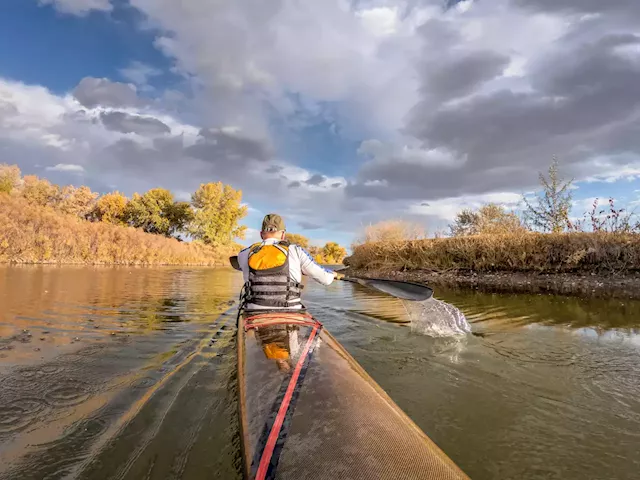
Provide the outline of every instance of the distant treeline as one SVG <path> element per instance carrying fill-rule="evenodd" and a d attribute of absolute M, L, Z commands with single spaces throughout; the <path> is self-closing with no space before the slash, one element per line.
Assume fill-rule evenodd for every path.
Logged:
<path fill-rule="evenodd" d="M 342 263 L 346 255 L 346 249 L 335 242 L 328 242 L 322 247 L 311 246 L 308 238 L 300 234 L 288 233 L 286 235 L 286 239 L 291 242 L 299 245 L 307 250 L 313 257 L 317 263 L 333 265 Z"/>
<path fill-rule="evenodd" d="M 572 181 L 563 181 L 558 172 L 558 164 L 555 158 L 546 176 L 540 173 L 541 190 L 533 199 L 523 198 L 524 210 L 519 214 L 495 203 L 489 203 L 478 209 L 464 209 L 458 213 L 448 232 L 440 232 L 429 239 L 421 226 L 397 220 L 386 221 L 366 227 L 362 237 L 352 245 L 353 255 L 345 260 L 346 264 L 357 269 L 405 271 L 410 270 L 422 270 L 434 272 L 535 272 L 546 273 L 569 272 L 602 272 L 617 273 L 640 270 L 640 223 L 634 213 L 616 207 L 612 198 L 603 209 L 596 198 L 591 208 L 582 218 L 571 218 L 572 196 Z"/>
<path fill-rule="evenodd" d="M 248 207 L 241 205 L 242 192 L 220 182 L 202 184 L 192 196 L 190 202 L 177 201 L 169 190 L 161 188 L 154 188 L 141 195 L 136 192 L 130 199 L 118 191 L 100 195 L 84 185 L 80 187 L 70 186 L 61 187 L 34 175 L 21 176 L 19 168 L 13 165 L 0 164 L 0 192 L 22 198 L 30 205 L 42 207 L 49 207 L 58 212 L 74 216 L 84 220 L 137 228 L 147 233 L 179 238 L 187 235 L 191 238 L 212 246 L 227 246 L 233 243 L 236 238 L 243 238 L 246 227 L 237 224 L 246 214 Z"/>
<path fill-rule="evenodd" d="M 117 191 L 101 195 L 84 186 L 60 186 L 33 175 L 22 176 L 20 169 L 15 165 L 0 164 L 0 262 L 30 263 L 151 264 L 192 264 L 211 265 L 226 262 L 226 257 L 242 248 L 236 241 L 244 238 L 246 226 L 238 224 L 246 216 L 247 208 L 242 202 L 242 192 L 220 182 L 202 184 L 191 196 L 190 201 L 178 201 L 168 189 L 154 188 L 142 194 L 134 193 L 131 199 Z M 336 244 L 328 243 L 324 248 L 313 252 L 319 260 L 340 263 L 346 252 Z"/>

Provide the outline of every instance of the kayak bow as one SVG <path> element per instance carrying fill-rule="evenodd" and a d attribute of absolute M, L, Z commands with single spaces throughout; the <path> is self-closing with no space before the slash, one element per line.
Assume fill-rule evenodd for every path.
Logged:
<path fill-rule="evenodd" d="M 409 418 L 314 317 L 305 312 L 260 312 L 244 312 L 239 318 L 238 354 L 239 408 L 242 434 L 243 467 L 246 478 L 259 480 L 274 478 L 294 480 L 324 478 L 388 480 L 402 478 L 438 480 L 468 478 Z"/>

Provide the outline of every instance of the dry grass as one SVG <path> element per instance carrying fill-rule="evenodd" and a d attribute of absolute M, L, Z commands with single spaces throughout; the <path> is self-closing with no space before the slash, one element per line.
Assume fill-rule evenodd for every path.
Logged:
<path fill-rule="evenodd" d="M 640 271 L 640 234 L 598 233 L 563 233 L 559 234 L 520 233 L 501 235 L 485 235 L 391 242 L 366 243 L 356 247 L 352 255 L 344 263 L 356 269 L 400 271 L 409 270 L 423 270 L 435 272 L 457 271 L 462 272 L 529 272 L 548 273 L 571 272 L 601 272 L 616 273 Z"/>
<path fill-rule="evenodd" d="M 228 252 L 222 252 L 198 243 L 179 242 L 175 239 L 145 233 L 137 229 L 100 222 L 94 223 L 55 211 L 51 208 L 31 205 L 24 199 L 0 193 L 0 263 L 61 263 L 84 264 L 151 265 L 210 265 L 225 264 Z"/>
<path fill-rule="evenodd" d="M 426 238 L 427 234 L 426 229 L 421 225 L 401 220 L 386 220 L 365 227 L 360 239 L 357 241 L 360 243 L 369 243 L 387 241 L 416 240 Z"/>

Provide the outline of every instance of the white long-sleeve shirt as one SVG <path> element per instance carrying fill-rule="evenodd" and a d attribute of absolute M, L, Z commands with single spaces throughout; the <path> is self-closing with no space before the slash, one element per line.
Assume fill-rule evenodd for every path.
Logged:
<path fill-rule="evenodd" d="M 323 285 L 330 285 L 334 279 L 334 272 L 323 267 L 316 263 L 308 252 L 298 245 L 292 244 L 289 248 L 289 278 L 301 284 L 303 275 L 308 276 Z M 247 282 L 249 277 L 249 270 L 248 261 L 250 248 L 246 248 L 238 254 L 238 262 L 243 274 L 244 281 Z M 272 307 L 268 307 L 251 304 L 247 304 L 246 308 L 250 310 L 268 309 L 272 310 L 276 308 Z M 262 242 L 263 245 L 274 244 L 279 240 L 273 239 L 267 239 Z M 282 309 L 302 308 L 300 306 L 296 306 Z"/>

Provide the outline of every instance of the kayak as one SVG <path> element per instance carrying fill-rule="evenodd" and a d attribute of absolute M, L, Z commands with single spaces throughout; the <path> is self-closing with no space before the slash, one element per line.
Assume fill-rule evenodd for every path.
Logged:
<path fill-rule="evenodd" d="M 244 475 L 249 479 L 379 479 L 469 479 L 393 401 L 324 327 L 309 312 L 242 312 L 238 321 L 238 361 L 239 407 Z"/>

